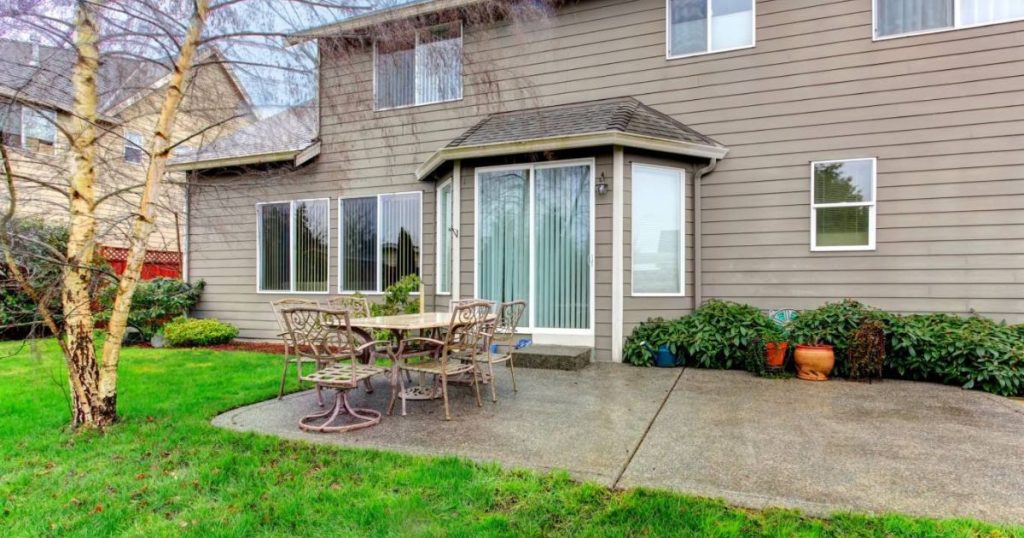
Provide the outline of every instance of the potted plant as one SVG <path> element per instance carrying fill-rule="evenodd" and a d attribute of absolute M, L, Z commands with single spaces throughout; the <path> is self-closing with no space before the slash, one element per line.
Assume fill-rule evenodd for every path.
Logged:
<path fill-rule="evenodd" d="M 795 345 L 794 360 L 797 377 L 804 380 L 825 381 L 828 377 L 835 365 L 835 357 L 833 345 L 825 344 L 820 336 L 816 336 L 803 340 L 810 343 L 799 344 Z"/>
<path fill-rule="evenodd" d="M 675 367 L 678 362 L 676 352 L 678 348 L 676 333 L 672 323 L 660 318 L 652 318 L 637 326 L 625 343 L 623 351 L 625 361 L 636 365 L 652 365 L 660 367 Z"/>
<path fill-rule="evenodd" d="M 788 342 L 785 337 L 784 332 L 782 327 L 773 323 L 762 330 L 761 337 L 765 344 L 765 357 L 766 363 L 769 368 L 780 368 L 783 366 L 788 348 Z"/>

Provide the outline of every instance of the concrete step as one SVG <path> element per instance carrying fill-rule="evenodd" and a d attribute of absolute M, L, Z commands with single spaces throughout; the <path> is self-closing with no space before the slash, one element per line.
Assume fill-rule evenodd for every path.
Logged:
<path fill-rule="evenodd" d="M 571 346 L 534 344 L 513 352 L 515 367 L 563 370 L 581 370 L 591 362 L 592 348 L 583 346 Z"/>

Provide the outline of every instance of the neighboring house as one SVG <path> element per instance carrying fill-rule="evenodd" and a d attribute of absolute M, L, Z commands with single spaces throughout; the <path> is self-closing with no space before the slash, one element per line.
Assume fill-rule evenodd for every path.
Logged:
<path fill-rule="evenodd" d="M 0 126 L 17 181 L 18 216 L 68 216 L 68 183 L 74 163 L 68 140 L 59 133 L 69 126 L 74 99 L 71 76 L 76 57 L 74 50 L 0 39 Z M 122 261 L 146 171 L 148 140 L 154 130 L 167 81 L 168 69 L 156 63 L 108 54 L 101 61 L 98 81 L 100 126 L 97 198 L 106 200 L 97 206 L 98 231 L 103 253 L 117 268 Z M 193 151 L 253 120 L 248 98 L 219 54 L 211 50 L 200 55 L 177 120 L 175 154 Z M 183 174 L 169 174 L 158 203 L 157 228 L 150 239 L 147 263 L 156 266 L 171 260 L 180 267 L 179 246 L 182 240 L 179 227 L 183 227 Z M 7 189 L 0 190 L 0 200 L 6 200 Z M 201 136 L 184 140 L 199 132 Z"/>
<path fill-rule="evenodd" d="M 597 360 L 620 360 L 623 337 L 648 316 L 679 316 L 712 297 L 742 302 L 765 308 L 806 308 L 849 296 L 892 311 L 977 313 L 1014 322 L 1024 321 L 1024 76 L 1024 8 L 1014 0 L 906 2 L 897 0 L 587 0 L 559 5 L 545 21 L 484 23 L 472 0 L 420 2 L 362 16 L 300 36 L 320 42 L 320 156 L 300 166 L 267 167 L 255 174 L 208 171 L 193 178 L 202 191 L 191 199 L 190 275 L 208 282 L 198 313 L 235 323 L 245 338 L 274 338 L 277 328 L 267 301 L 282 297 L 352 293 L 377 294 L 400 275 L 399 259 L 424 278 L 427 308 L 442 309 L 455 298 L 526 299 L 531 307 L 522 328 L 537 342 L 593 344 Z M 381 25 L 411 30 L 375 40 Z"/>

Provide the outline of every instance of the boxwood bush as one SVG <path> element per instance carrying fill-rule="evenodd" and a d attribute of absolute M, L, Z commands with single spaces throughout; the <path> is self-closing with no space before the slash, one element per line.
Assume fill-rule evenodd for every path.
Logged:
<path fill-rule="evenodd" d="M 187 314 L 198 302 L 204 287 L 204 281 L 199 281 L 193 284 L 176 279 L 164 278 L 157 278 L 152 280 L 140 282 L 133 296 L 131 309 L 128 316 L 128 325 L 138 330 L 147 342 L 162 326 L 173 318 Z M 99 299 L 102 311 L 97 314 L 98 321 L 109 321 L 118 284 L 113 283 L 101 292 Z"/>
<path fill-rule="evenodd" d="M 189 346 L 204 346 L 228 343 L 238 335 L 238 330 L 235 326 L 215 319 L 177 318 L 163 326 L 164 338 L 168 345 L 176 347 Z"/>

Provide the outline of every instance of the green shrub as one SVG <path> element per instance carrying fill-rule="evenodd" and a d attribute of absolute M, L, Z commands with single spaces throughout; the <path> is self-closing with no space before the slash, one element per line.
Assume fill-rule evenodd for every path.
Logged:
<path fill-rule="evenodd" d="M 6 234 L 11 247 L 11 251 L 22 273 L 32 286 L 44 294 L 43 299 L 60 324 L 62 316 L 62 308 L 60 300 L 61 274 L 68 236 L 68 229 L 64 226 L 53 226 L 39 219 L 16 219 L 9 223 L 8 228 L 0 232 Z M 41 319 L 35 304 L 9 272 L 6 264 L 0 257 L 0 338 L 21 338 L 29 334 L 34 327 L 41 326 Z"/>
<path fill-rule="evenodd" d="M 975 388 L 1000 395 L 1013 395 L 1024 394 L 1024 338 L 1018 328 L 981 317 L 962 317 L 946 314 L 905 315 L 885 315 L 888 340 L 888 356 L 886 367 L 894 374 L 900 377 L 929 380 L 960 385 L 967 389 Z"/>
<path fill-rule="evenodd" d="M 660 317 L 651 318 L 635 327 L 629 336 L 625 340 L 623 346 L 623 362 L 640 366 L 652 366 L 655 352 L 661 345 L 668 345 L 673 354 L 677 352 L 679 339 L 678 330 L 679 321 L 669 322 Z"/>
<path fill-rule="evenodd" d="M 683 318 L 679 326 L 679 341 L 687 356 L 687 363 L 701 367 L 726 369 L 744 366 L 745 358 L 755 353 L 762 357 L 764 352 L 763 339 L 766 334 L 778 334 L 777 325 L 765 313 L 753 306 L 718 300 L 712 300 L 698 308 L 693 314 Z"/>
<path fill-rule="evenodd" d="M 187 314 L 198 301 L 204 286 L 203 280 L 192 284 L 176 279 L 159 278 L 139 283 L 133 296 L 131 310 L 128 317 L 128 325 L 138 330 L 145 340 L 149 340 L 163 325 L 173 318 Z M 101 292 L 99 299 L 102 310 L 97 316 L 98 321 L 109 321 L 117 288 L 117 284 L 112 284 Z"/>
<path fill-rule="evenodd" d="M 183 346 L 204 346 L 228 343 L 238 335 L 238 329 L 233 325 L 214 319 L 177 318 L 164 325 L 163 330 L 164 337 L 168 345 L 176 347 Z"/>
<path fill-rule="evenodd" d="M 834 375 L 845 376 L 848 372 L 847 355 L 853 335 L 866 319 L 880 315 L 880 312 L 867 307 L 859 302 L 851 299 L 847 299 L 836 303 L 828 303 L 814 310 L 803 311 L 788 327 L 791 340 L 794 344 L 828 344 L 834 347 L 836 362 Z"/>
<path fill-rule="evenodd" d="M 413 295 L 420 291 L 421 279 L 415 274 L 409 274 L 387 287 L 384 291 L 384 303 L 371 303 L 371 315 L 376 316 L 385 316 L 415 313 L 419 313 L 419 295 Z"/>

